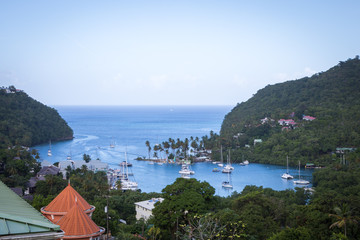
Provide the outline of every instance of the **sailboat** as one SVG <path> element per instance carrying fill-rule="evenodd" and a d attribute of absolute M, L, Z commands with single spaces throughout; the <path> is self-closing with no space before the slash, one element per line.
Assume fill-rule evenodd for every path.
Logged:
<path fill-rule="evenodd" d="M 228 180 L 227 181 L 223 181 L 222 183 L 222 187 L 225 188 L 233 188 L 233 187 L 230 181 L 230 173 L 232 172 L 227 172 L 228 178 Z"/>
<path fill-rule="evenodd" d="M 220 153 L 221 155 L 221 162 L 217 164 L 219 167 L 223 167 L 223 155 L 222 151 L 223 153 L 222 149 L 222 145 L 221 147 Z"/>
<path fill-rule="evenodd" d="M 125 191 L 127 190 L 131 190 L 136 191 L 138 188 L 138 183 L 135 181 L 133 181 L 129 180 L 128 176 L 129 176 L 127 160 L 127 155 L 125 150 L 125 164 L 122 164 L 122 169 L 120 177 L 121 189 L 121 190 Z"/>
<path fill-rule="evenodd" d="M 231 164 L 230 157 L 230 148 L 229 150 L 227 163 L 224 168 L 226 169 L 233 170 L 234 170 L 234 168 Z"/>
<path fill-rule="evenodd" d="M 286 179 L 293 179 L 293 176 L 288 173 L 289 172 L 288 169 L 288 155 L 287 158 L 287 169 L 286 173 L 284 173 L 281 177 L 281 178 Z"/>
<path fill-rule="evenodd" d="M 229 155 L 227 157 L 227 163 L 224 168 L 223 167 L 222 173 L 231 173 L 234 168 L 233 166 L 232 168 L 230 161 L 231 163 L 230 158 L 230 149 L 229 151 Z"/>
<path fill-rule="evenodd" d="M 110 143 L 110 148 L 115 148 L 115 143 L 112 137 L 112 141 Z"/>
<path fill-rule="evenodd" d="M 49 142 L 49 147 L 47 155 L 50 156 L 52 156 L 51 145 L 51 139 Z"/>
<path fill-rule="evenodd" d="M 300 160 L 299 163 L 299 180 L 294 181 L 294 184 L 306 185 L 310 183 L 309 181 L 302 179 L 301 180 L 300 173 Z"/>

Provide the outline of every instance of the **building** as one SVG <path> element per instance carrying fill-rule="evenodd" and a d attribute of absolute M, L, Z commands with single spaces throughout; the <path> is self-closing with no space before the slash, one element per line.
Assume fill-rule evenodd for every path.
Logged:
<path fill-rule="evenodd" d="M 316 118 L 311 116 L 307 116 L 303 115 L 303 120 L 310 121 L 312 121 L 316 119 Z"/>
<path fill-rule="evenodd" d="M 262 143 L 262 139 L 254 139 L 254 146 L 258 143 Z"/>
<path fill-rule="evenodd" d="M 42 208 L 41 211 L 44 216 L 52 222 L 59 225 L 61 229 L 65 232 L 63 239 L 78 239 L 85 240 L 89 239 L 93 240 L 100 239 L 101 235 L 105 232 L 105 229 L 96 225 L 91 218 L 92 214 L 95 210 L 95 207 L 88 204 L 87 202 L 69 183 L 67 187 L 51 202 L 47 206 Z"/>
<path fill-rule="evenodd" d="M 58 175 L 60 171 L 61 170 L 57 167 L 53 165 L 49 165 L 51 166 L 43 166 L 42 168 L 37 174 L 38 177 L 49 175 Z"/>
<path fill-rule="evenodd" d="M 76 202 L 82 210 L 91 218 L 93 212 L 95 211 L 95 207 L 88 204 L 86 200 L 73 188 L 71 187 L 70 182 L 67 187 L 51 202 L 47 206 L 42 208 L 41 211 L 44 216 L 54 223 L 57 223 L 62 217 L 66 215 L 66 213 L 70 211 L 71 208 Z"/>
<path fill-rule="evenodd" d="M 96 159 L 98 160 L 91 160 L 91 161 L 87 163 L 83 160 L 70 160 L 60 161 L 59 164 L 60 171 L 63 175 L 64 178 L 66 178 L 66 170 L 69 166 L 72 170 L 79 168 L 81 168 L 84 164 L 87 168 L 87 169 L 95 172 L 102 171 L 107 172 L 109 168 L 108 169 L 108 164 L 100 161 L 100 160 Z"/>
<path fill-rule="evenodd" d="M 0 181 L 0 240 L 9 239 L 28 239 L 30 240 L 35 239 L 58 239 L 64 237 L 64 232 L 61 230 L 59 225 L 54 224 L 43 216 L 34 208 L 10 189 L 2 182 Z"/>
<path fill-rule="evenodd" d="M 155 207 L 155 203 L 160 202 L 161 202 L 165 199 L 161 198 L 152 198 L 152 199 L 135 203 L 136 213 L 136 218 L 137 220 L 144 219 L 145 221 L 149 219 L 152 215 L 152 211 Z"/>

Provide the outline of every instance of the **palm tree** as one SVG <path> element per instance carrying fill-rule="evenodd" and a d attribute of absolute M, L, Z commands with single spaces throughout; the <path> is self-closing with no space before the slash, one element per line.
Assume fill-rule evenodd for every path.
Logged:
<path fill-rule="evenodd" d="M 148 148 L 148 151 L 149 161 L 151 157 L 150 158 L 151 149 L 150 142 L 147 140 L 145 143 Z"/>
<path fill-rule="evenodd" d="M 354 216 L 351 215 L 352 212 L 348 204 L 343 204 L 341 208 L 339 207 L 335 207 L 334 210 L 336 214 L 329 214 L 329 216 L 335 217 L 337 221 L 332 224 L 329 228 L 337 227 L 342 228 L 343 226 L 345 237 L 347 234 L 347 224 L 357 224 L 358 217 Z"/>

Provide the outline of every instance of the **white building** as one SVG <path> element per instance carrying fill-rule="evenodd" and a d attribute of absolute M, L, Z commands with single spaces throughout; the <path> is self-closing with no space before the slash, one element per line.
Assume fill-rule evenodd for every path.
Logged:
<path fill-rule="evenodd" d="M 136 213 L 136 219 L 139 220 L 142 218 L 146 221 L 147 220 L 152 216 L 152 210 L 156 207 L 154 206 L 156 202 L 161 202 L 165 199 L 161 198 L 152 198 L 152 199 L 135 203 Z"/>
<path fill-rule="evenodd" d="M 92 160 L 88 163 L 87 163 L 83 160 L 79 160 L 73 161 L 75 160 L 70 160 L 60 161 L 59 164 L 60 172 L 62 172 L 64 179 L 66 175 L 66 168 L 69 166 L 74 170 L 78 168 L 80 168 L 84 165 L 86 165 L 88 170 L 94 171 L 95 172 L 102 171 L 107 172 L 108 170 L 108 164 L 100 161 L 101 160 L 95 159 L 97 160 Z"/>

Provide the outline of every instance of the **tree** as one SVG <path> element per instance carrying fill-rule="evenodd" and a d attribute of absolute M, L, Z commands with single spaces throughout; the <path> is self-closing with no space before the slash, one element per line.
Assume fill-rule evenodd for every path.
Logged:
<path fill-rule="evenodd" d="M 329 214 L 329 216 L 336 218 L 337 221 L 335 222 L 329 227 L 330 229 L 334 227 L 344 228 L 344 235 L 347 236 L 347 224 L 357 224 L 358 217 L 354 216 L 352 216 L 352 212 L 348 204 L 344 204 L 340 207 L 335 207 L 334 210 L 335 214 Z"/>
<path fill-rule="evenodd" d="M 83 160 L 87 163 L 88 163 L 92 160 L 91 159 L 90 155 L 86 154 L 83 154 Z"/>
<path fill-rule="evenodd" d="M 145 143 L 146 147 L 147 145 L 148 151 L 148 155 L 150 161 L 151 157 L 150 158 L 151 149 L 150 142 L 147 140 Z"/>
<path fill-rule="evenodd" d="M 155 208 L 153 211 L 155 228 L 156 227 L 160 228 L 162 236 L 166 239 L 172 238 L 173 240 L 178 229 L 179 224 L 185 224 L 187 218 L 191 218 L 198 214 L 206 213 L 209 209 L 213 208 L 215 202 L 214 197 L 215 189 L 206 182 L 201 182 L 195 179 L 187 179 L 179 178 L 172 184 L 167 186 L 162 190 L 164 201 L 160 203 L 155 204 Z"/>

